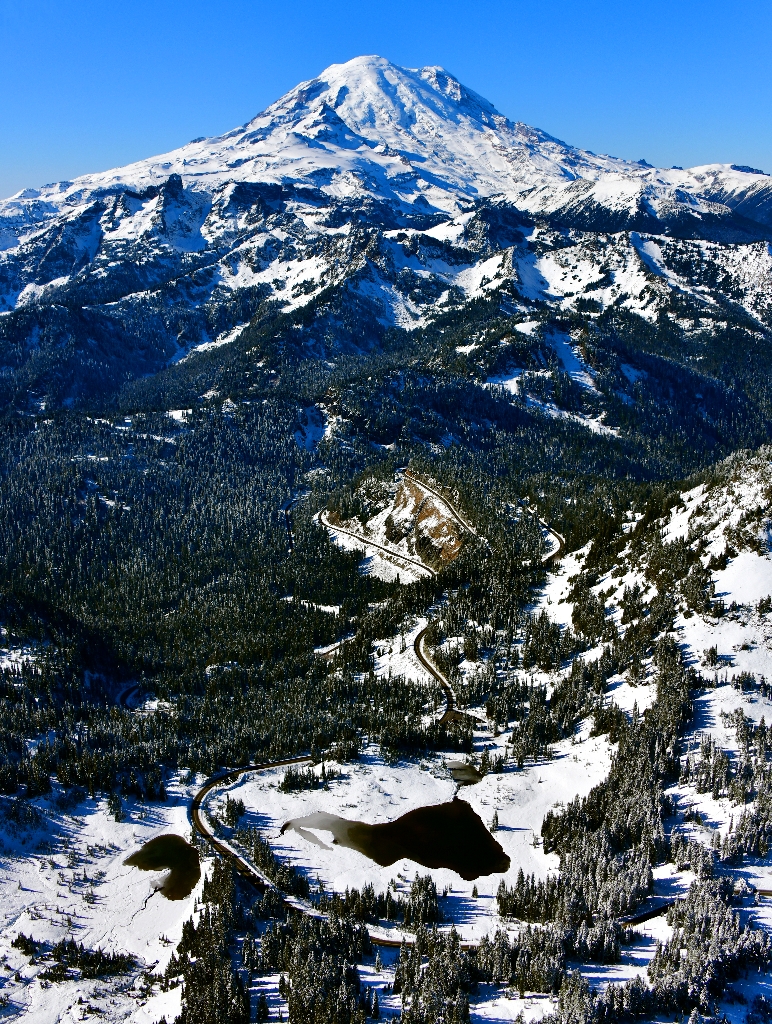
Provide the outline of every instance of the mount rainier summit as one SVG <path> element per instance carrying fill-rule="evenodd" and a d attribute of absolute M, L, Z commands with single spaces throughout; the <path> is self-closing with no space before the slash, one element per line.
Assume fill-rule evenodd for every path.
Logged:
<path fill-rule="evenodd" d="M 377 347 L 389 328 L 413 330 L 448 310 L 495 291 L 505 304 L 523 302 L 568 313 L 622 307 L 652 322 L 676 301 L 715 321 L 738 314 L 763 332 L 770 326 L 772 179 L 758 170 L 732 165 L 661 169 L 577 149 L 523 123 L 513 123 L 439 67 L 406 70 L 378 57 L 362 57 L 337 66 L 296 87 L 243 127 L 122 168 L 21 192 L 0 204 L 0 390 L 5 406 L 79 404 L 203 350 L 234 341 L 251 321 L 317 303 L 325 308 L 303 340 L 303 352 L 317 358 Z"/>

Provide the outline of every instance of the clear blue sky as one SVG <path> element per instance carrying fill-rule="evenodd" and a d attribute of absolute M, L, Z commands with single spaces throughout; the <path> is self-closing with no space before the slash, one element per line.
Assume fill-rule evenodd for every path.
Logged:
<path fill-rule="evenodd" d="M 289 88 L 333 63 L 374 52 L 407 67 L 439 63 L 506 113 L 581 147 L 666 166 L 722 161 L 749 164 L 772 172 L 772 4 L 767 0 L 649 0 L 529 0 L 352 0 L 348 4 L 335 0 L 211 0 L 0 0 L 0 195 L 167 151 L 197 136 L 217 134 L 248 120 Z"/>

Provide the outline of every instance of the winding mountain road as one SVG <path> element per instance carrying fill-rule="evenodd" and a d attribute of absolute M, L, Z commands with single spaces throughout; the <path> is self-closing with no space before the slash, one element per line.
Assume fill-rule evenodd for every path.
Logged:
<path fill-rule="evenodd" d="M 262 894 L 274 886 L 270 879 L 257 869 L 229 844 L 217 838 L 209 827 L 203 813 L 203 805 L 210 793 L 219 786 L 231 784 L 244 774 L 262 771 L 278 767 L 311 763 L 311 756 L 302 756 L 259 764 L 252 764 L 212 776 L 196 793 L 191 804 L 190 813 L 193 826 L 200 836 L 221 856 L 230 863 L 241 878 Z M 320 912 L 316 912 L 308 905 L 277 890 L 284 905 L 291 911 L 321 918 L 327 916 Z M 370 938 L 373 945 L 391 948 L 399 948 L 403 938 L 402 932 L 398 938 L 382 934 L 370 927 Z M 411 936 L 405 936 L 409 942 Z"/>
<path fill-rule="evenodd" d="M 558 546 L 554 551 L 550 552 L 542 558 L 542 563 L 546 565 L 558 560 L 562 555 L 565 549 L 565 541 L 564 537 L 547 524 L 544 520 L 539 517 L 537 512 L 533 509 L 529 509 L 543 528 L 557 541 Z"/>
<path fill-rule="evenodd" d="M 319 521 L 327 528 L 351 537 L 366 547 L 371 547 L 389 556 L 394 561 L 405 563 L 408 568 L 417 569 L 431 576 L 437 576 L 436 571 L 427 565 L 423 561 L 406 556 L 394 549 L 373 541 L 361 534 L 329 521 L 328 514 L 324 511 L 319 514 Z"/>
<path fill-rule="evenodd" d="M 429 492 L 446 506 L 450 513 L 452 518 L 466 531 L 475 536 L 479 536 L 477 532 L 474 528 L 461 514 L 452 502 L 431 486 L 413 474 L 409 469 L 405 469 L 403 475 L 411 480 L 418 486 Z"/>
<path fill-rule="evenodd" d="M 190 815 L 193 826 L 200 836 L 219 854 L 231 863 L 238 875 L 262 893 L 272 886 L 271 881 L 251 864 L 231 846 L 217 837 L 209 827 L 204 812 L 205 801 L 212 791 L 220 786 L 229 785 L 245 774 L 286 766 L 312 763 L 309 754 L 296 757 L 258 764 L 252 764 L 217 774 L 209 778 L 196 793 L 191 803 Z M 423 642 L 428 626 L 418 634 L 414 643 L 414 649 L 420 663 L 437 681 L 445 693 L 446 708 L 439 722 L 445 722 L 456 713 L 453 691 L 445 677 L 428 657 L 423 648 Z M 374 944 L 389 947 L 399 947 L 402 937 L 398 939 L 385 936 L 371 930 L 371 939 Z M 309 909 L 282 893 L 282 901 L 293 910 L 308 913 Z"/>
<path fill-rule="evenodd" d="M 244 774 L 263 771 L 279 767 L 311 763 L 311 758 L 308 754 L 295 757 L 259 764 L 251 764 L 217 774 L 209 778 L 193 797 L 190 808 L 190 816 L 194 829 L 218 854 L 231 863 L 238 875 L 262 894 L 274 884 L 228 843 L 218 838 L 208 825 L 204 811 L 205 800 L 219 786 L 232 784 Z M 441 724 L 463 714 L 456 710 L 454 693 L 448 680 L 431 660 L 423 644 L 430 624 L 418 633 L 414 642 L 414 651 L 419 662 L 443 689 L 446 707 L 440 720 Z M 365 545 L 382 550 L 387 554 L 435 575 L 435 571 L 418 561 L 398 554 L 353 532 L 329 522 L 322 511 L 319 519 L 326 527 L 347 534 Z M 463 528 L 476 535 L 472 528 L 444 497 L 416 478 L 407 474 L 418 484 L 434 495 L 446 505 L 456 520 Z M 401 944 L 403 936 L 391 937 L 371 928 L 370 935 L 373 944 L 397 949 Z M 307 905 L 282 893 L 281 898 L 286 907 L 292 911 L 319 916 Z M 566 544 L 560 535 L 540 519 L 543 526 L 557 540 L 558 548 L 543 559 L 545 564 L 557 560 Z M 462 943 L 463 948 L 474 948 L 474 944 Z M 124 693 L 127 699 L 132 690 L 127 689 Z"/>
<path fill-rule="evenodd" d="M 420 559 L 407 556 L 393 548 L 376 542 L 358 532 L 331 522 L 326 510 L 319 513 L 319 521 L 328 529 L 344 534 L 359 542 L 365 547 L 369 547 L 383 553 L 393 560 L 404 563 L 407 567 L 421 571 L 436 578 L 437 572 Z M 459 511 L 452 502 L 433 487 L 419 478 L 406 468 L 402 474 L 417 486 L 433 496 L 445 506 L 451 518 L 465 531 L 475 536 L 479 536 L 474 528 Z"/>
<path fill-rule="evenodd" d="M 414 651 L 419 662 L 434 678 L 444 691 L 446 703 L 445 711 L 439 721 L 443 723 L 461 714 L 455 710 L 455 697 L 449 682 L 429 658 L 424 648 L 424 639 L 431 627 L 430 623 L 418 633 L 414 642 Z"/>

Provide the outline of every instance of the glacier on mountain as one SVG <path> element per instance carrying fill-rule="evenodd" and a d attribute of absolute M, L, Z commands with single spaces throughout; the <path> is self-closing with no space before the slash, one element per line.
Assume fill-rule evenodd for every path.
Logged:
<path fill-rule="evenodd" d="M 662 169 L 577 149 L 523 123 L 514 123 L 440 67 L 409 70 L 370 55 L 332 66 L 315 79 L 300 84 L 242 127 L 121 168 L 24 191 L 0 203 L 0 340 L 22 367 L 40 344 L 62 348 L 73 338 L 81 364 L 88 345 L 99 349 L 98 374 L 111 382 L 154 371 L 194 349 L 206 351 L 243 328 L 266 304 L 290 312 L 335 289 L 358 307 L 361 326 L 319 343 L 319 352 L 370 346 L 377 331 L 392 325 L 412 329 L 437 312 L 507 285 L 513 297 L 571 308 L 587 296 L 601 308 L 617 303 L 653 320 L 668 289 L 685 289 L 707 305 L 715 301 L 715 280 L 724 281 L 732 300 L 765 324 L 770 316 L 769 288 L 772 229 L 772 178 L 734 165 Z M 688 249 L 688 259 L 712 266 L 703 283 L 685 278 L 668 260 L 684 263 L 672 240 Z M 60 400 L 78 400 L 77 368 L 56 366 Z"/>
<path fill-rule="evenodd" d="M 223 209 L 227 207 L 228 185 L 239 182 L 304 183 L 341 200 L 366 191 L 383 199 L 411 204 L 422 199 L 439 212 L 468 210 L 470 200 L 502 194 L 531 214 L 586 207 L 589 201 L 617 214 L 633 214 L 640 206 L 656 218 L 667 205 L 705 214 L 736 210 L 747 218 L 772 227 L 772 185 L 767 175 L 727 164 L 668 170 L 577 149 L 523 123 L 512 123 L 484 99 L 466 88 L 440 67 L 402 69 L 379 57 L 362 57 L 329 68 L 317 78 L 300 84 L 245 125 L 216 138 L 197 140 L 167 154 L 104 172 L 21 192 L 0 204 L 4 248 L 33 235 L 46 222 L 109 195 L 122 199 L 113 209 L 113 237 L 140 237 L 161 213 L 157 188 L 179 174 L 192 216 L 170 226 L 175 245 L 187 248 L 196 215 L 208 226 L 210 243 L 219 233 L 212 230 L 218 218 L 208 216 L 217 203 L 193 200 L 191 194 L 218 198 Z M 226 215 L 220 228 L 234 227 Z"/>

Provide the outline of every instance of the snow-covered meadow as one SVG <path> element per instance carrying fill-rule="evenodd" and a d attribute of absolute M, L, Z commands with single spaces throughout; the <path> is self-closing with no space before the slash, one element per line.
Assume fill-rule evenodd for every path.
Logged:
<path fill-rule="evenodd" d="M 21 822 L 14 821 L 11 798 L 3 798 L 0 810 L 0 964 L 6 969 L 0 976 L 0 993 L 8 1010 L 41 1024 L 79 1020 L 91 1012 L 104 1019 L 150 1024 L 165 1015 L 171 1021 L 180 1010 L 180 989 L 150 991 L 143 978 L 146 972 L 163 971 L 182 934 L 182 926 L 201 894 L 202 879 L 187 898 L 170 902 L 156 890 L 166 872 L 141 871 L 123 864 L 126 858 L 153 837 L 169 832 L 189 837 L 188 806 L 196 783 L 169 782 L 166 803 L 143 805 L 124 800 L 124 821 L 115 821 L 104 799 L 84 799 L 71 807 L 61 799 L 61 789 L 32 803 L 40 815 Z M 11 943 L 21 933 L 39 942 L 54 943 L 70 937 L 87 948 L 133 955 L 136 964 L 129 973 L 92 980 L 76 979 L 53 983 L 42 977 L 46 964 L 32 961 Z M 202 860 L 202 878 L 208 862 Z"/>
<path fill-rule="evenodd" d="M 286 769 L 278 768 L 246 775 L 227 790 L 232 799 L 242 798 L 248 811 L 243 823 L 258 826 L 277 854 L 302 869 L 312 883 L 319 879 L 328 893 L 371 884 L 382 893 L 393 880 L 399 892 L 406 895 L 414 878 L 429 871 L 412 861 L 402 860 L 383 868 L 357 851 L 334 845 L 332 834 L 315 828 L 316 843 L 291 830 L 281 833 L 284 822 L 320 811 L 371 824 L 392 821 L 411 810 L 452 800 L 458 788 L 446 765 L 459 755 L 387 762 L 374 747 L 365 750 L 358 761 L 340 765 L 330 762 L 325 767 L 340 775 L 327 783 L 330 788 L 285 794 L 278 789 Z M 449 927 L 453 923 L 464 941 L 475 941 L 505 924 L 497 915 L 495 895 L 502 878 L 512 886 L 520 869 L 541 878 L 558 869 L 557 855 L 545 855 L 538 840 L 543 815 L 557 803 L 584 795 L 607 774 L 610 748 L 604 737 L 592 739 L 584 732 L 573 745 L 569 740 L 557 747 L 555 759 L 500 774 L 485 776 L 479 784 L 461 787 L 459 794 L 489 827 L 495 811 L 500 825 L 494 836 L 511 860 L 509 871 L 466 881 L 447 868 L 430 871 L 439 891 L 449 891 L 441 906 Z M 215 802 L 223 798 L 219 789 Z"/>

